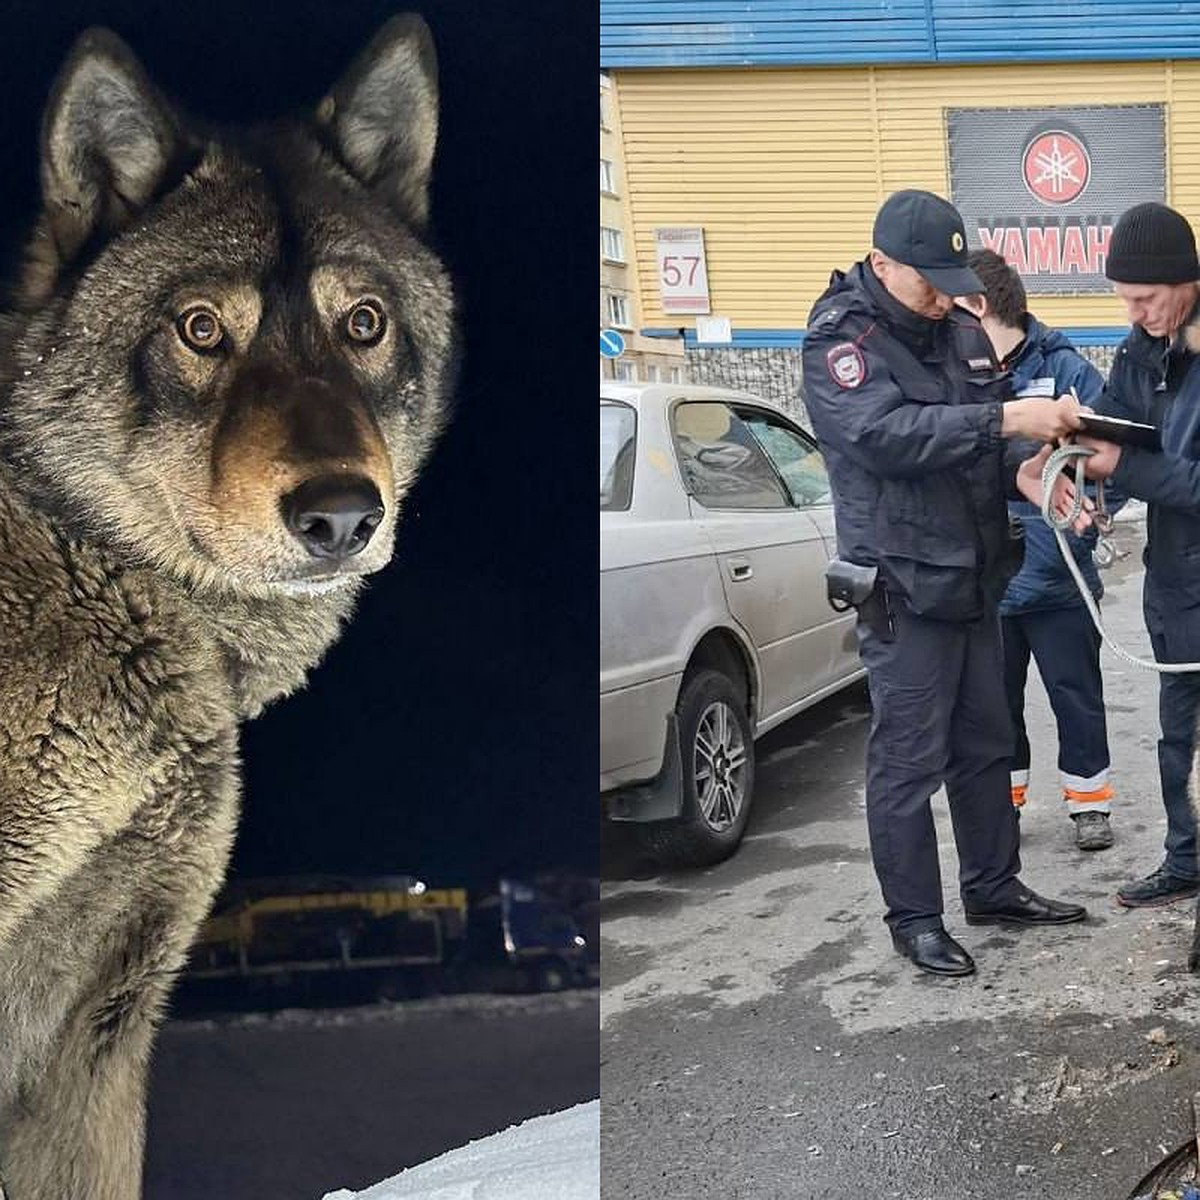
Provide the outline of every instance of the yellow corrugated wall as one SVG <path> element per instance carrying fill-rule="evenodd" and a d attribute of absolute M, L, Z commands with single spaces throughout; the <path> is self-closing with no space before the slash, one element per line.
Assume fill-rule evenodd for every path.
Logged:
<path fill-rule="evenodd" d="M 802 327 L 832 268 L 848 266 L 868 249 L 873 215 L 884 196 L 901 187 L 921 187 L 948 194 L 948 169 L 943 110 L 948 107 L 1039 107 L 1063 104 L 1165 103 L 1169 201 L 1200 227 L 1200 61 L 1136 63 L 613 71 L 621 106 L 625 164 L 643 322 L 650 326 L 675 328 L 694 319 L 664 316 L 659 303 L 652 230 L 659 225 L 703 225 L 713 312 L 731 318 L 735 329 L 791 329 Z M 1123 313 L 1112 296 L 1058 297 L 1038 295 L 1031 302 L 1040 317 L 1058 326 L 1111 326 L 1123 324 Z"/>

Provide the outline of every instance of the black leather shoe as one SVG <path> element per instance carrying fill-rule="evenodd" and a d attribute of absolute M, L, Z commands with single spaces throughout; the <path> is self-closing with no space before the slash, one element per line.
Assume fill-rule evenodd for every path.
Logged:
<path fill-rule="evenodd" d="M 966 950 L 949 935 L 944 928 L 936 928 L 916 933 L 906 934 L 900 931 L 893 931 L 892 938 L 897 951 L 912 961 L 919 969 L 932 974 L 944 976 L 965 976 L 975 973 L 975 964 Z"/>
<path fill-rule="evenodd" d="M 1006 924 L 1025 925 L 1061 925 L 1080 921 L 1086 919 L 1087 911 L 1083 906 L 1047 899 L 1028 889 L 1024 889 L 1006 903 L 985 909 L 966 910 L 966 922 L 972 925 Z"/>

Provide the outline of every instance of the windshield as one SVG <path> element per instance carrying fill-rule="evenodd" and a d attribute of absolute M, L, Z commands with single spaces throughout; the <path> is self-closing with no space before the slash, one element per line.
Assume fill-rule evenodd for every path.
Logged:
<path fill-rule="evenodd" d="M 636 411 L 624 403 L 602 401 L 600 407 L 600 511 L 621 511 L 629 508 L 632 496 L 636 425 Z"/>

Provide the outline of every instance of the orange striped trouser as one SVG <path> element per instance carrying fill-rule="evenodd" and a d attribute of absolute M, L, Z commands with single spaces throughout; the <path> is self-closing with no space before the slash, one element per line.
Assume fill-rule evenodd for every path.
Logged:
<path fill-rule="evenodd" d="M 1062 792 L 1069 811 L 1074 814 L 1086 811 L 1109 812 L 1114 792 L 1107 778 L 1107 769 L 1086 780 L 1065 774 L 1062 775 Z M 1010 779 L 1010 792 L 1013 805 L 1019 809 L 1026 804 L 1029 775 L 1028 770 L 1013 770 Z"/>

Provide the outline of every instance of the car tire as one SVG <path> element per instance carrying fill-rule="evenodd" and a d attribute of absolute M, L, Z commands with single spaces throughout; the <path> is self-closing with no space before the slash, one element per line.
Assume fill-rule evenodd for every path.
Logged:
<path fill-rule="evenodd" d="M 753 736 L 743 694 L 725 674 L 705 668 L 685 677 L 676 706 L 682 765 L 682 814 L 677 820 L 646 825 L 642 832 L 649 851 L 665 866 L 693 867 L 713 865 L 735 852 L 744 835 L 753 795 L 755 768 Z"/>
<path fill-rule="evenodd" d="M 552 957 L 531 967 L 529 971 L 530 990 L 537 992 L 557 992 L 565 990 L 570 986 L 571 979 L 569 968 L 562 960 Z"/>

